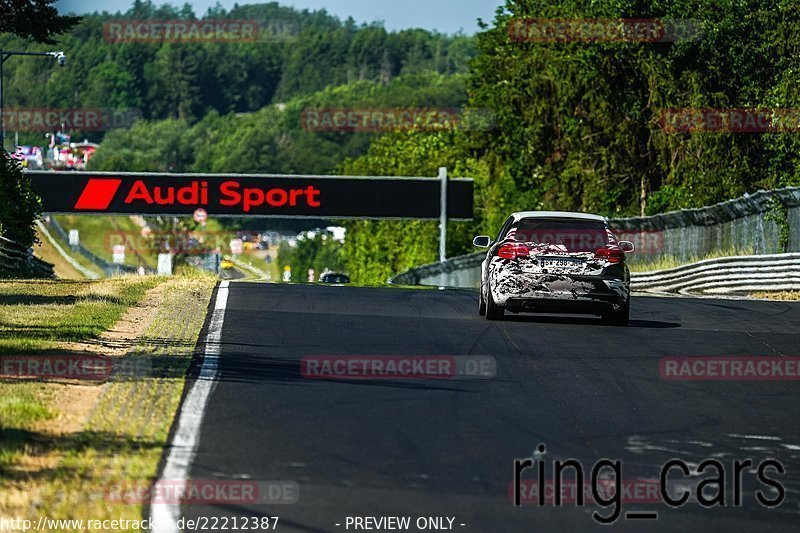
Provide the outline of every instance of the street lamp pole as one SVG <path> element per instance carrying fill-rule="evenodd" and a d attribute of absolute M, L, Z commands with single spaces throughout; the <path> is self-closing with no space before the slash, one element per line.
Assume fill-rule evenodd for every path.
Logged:
<path fill-rule="evenodd" d="M 42 56 L 51 57 L 57 60 L 60 66 L 65 66 L 66 62 L 66 56 L 62 51 L 54 52 L 33 52 L 11 51 L 0 49 L 0 149 L 5 150 L 5 115 L 4 106 L 3 83 L 4 75 L 3 66 L 6 60 L 15 55 L 26 56 Z"/>

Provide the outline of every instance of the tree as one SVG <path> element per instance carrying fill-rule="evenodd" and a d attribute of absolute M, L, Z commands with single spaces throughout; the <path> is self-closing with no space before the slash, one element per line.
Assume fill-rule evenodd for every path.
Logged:
<path fill-rule="evenodd" d="M 12 33 L 21 37 L 43 43 L 50 44 L 56 43 L 53 37 L 68 31 L 80 21 L 80 17 L 59 15 L 57 9 L 51 5 L 57 0 L 0 0 L 0 33 Z"/>
<path fill-rule="evenodd" d="M 0 203 L 0 234 L 4 237 L 24 246 L 32 246 L 36 239 L 36 233 L 34 227 L 34 221 L 39 217 L 41 210 L 41 201 L 31 188 L 30 180 L 25 177 L 19 164 L 6 153 L 0 150 Z"/>
<path fill-rule="evenodd" d="M 335 240 L 330 232 L 325 230 L 315 230 L 301 233 L 296 240 L 294 248 L 284 241 L 279 248 L 278 259 L 278 265 L 282 272 L 284 266 L 289 266 L 293 272 L 293 281 L 306 281 L 309 268 L 314 270 L 315 279 L 319 279 L 320 274 L 326 270 L 338 271 L 342 269 L 341 255 L 342 247 L 341 243 Z"/>
<path fill-rule="evenodd" d="M 557 4 L 542 0 L 508 0 L 498 9 L 494 24 L 478 35 L 478 55 L 471 65 L 470 88 L 471 104 L 495 110 L 499 135 L 483 138 L 478 151 L 499 160 L 518 191 L 534 195 L 529 207 L 596 211 L 610 216 L 652 213 L 656 210 L 706 205 L 764 187 L 776 187 L 776 168 L 797 175 L 793 134 L 776 140 L 768 135 L 732 133 L 670 133 L 659 124 L 665 110 L 672 108 L 723 108 L 795 107 L 794 74 L 800 65 L 797 54 L 799 10 L 795 4 L 774 0 L 722 0 L 665 2 L 628 0 L 588 3 L 581 0 L 566 0 Z M 630 19 L 693 20 L 703 32 L 699 38 L 671 42 L 599 41 L 526 42 L 510 37 L 511 22 L 521 17 L 539 19 Z"/>

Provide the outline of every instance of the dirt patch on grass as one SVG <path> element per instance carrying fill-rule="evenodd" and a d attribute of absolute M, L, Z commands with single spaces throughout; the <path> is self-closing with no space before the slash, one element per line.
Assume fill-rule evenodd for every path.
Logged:
<path fill-rule="evenodd" d="M 26 380 L 7 380 L 3 386 L 12 391 L 28 390 L 32 399 L 49 409 L 51 415 L 30 424 L 23 429 L 14 429 L 15 434 L 24 430 L 22 450 L 13 464 L 0 471 L 0 475 L 8 484 L 0 494 L 0 513 L 9 516 L 24 516 L 41 497 L 41 480 L 48 478 L 78 435 L 83 430 L 107 384 L 100 382 L 46 382 Z M 59 342 L 56 350 L 48 350 L 48 354 L 73 354 L 103 355 L 113 358 L 112 365 L 126 355 L 153 320 L 163 297 L 164 282 L 146 292 L 139 304 L 127 309 L 120 320 L 95 340 L 84 342 Z"/>
<path fill-rule="evenodd" d="M 194 354 L 216 278 L 212 276 L 198 275 L 194 277 L 161 279 L 155 287 L 140 294 L 138 303 L 130 305 L 116 322 L 104 322 L 106 331 L 91 341 L 59 342 L 40 346 L 50 351 L 111 356 L 115 364 L 109 380 L 103 384 L 22 382 L 0 382 L 0 425 L 3 420 L 2 394 L 11 391 L 22 399 L 18 410 L 27 409 L 27 418 L 20 416 L 2 432 L 17 439 L 13 445 L 0 444 L 0 516 L 37 520 L 38 515 L 56 519 L 142 519 L 146 502 L 116 502 L 107 498 L 107 489 L 120 481 L 147 486 L 157 477 L 157 468 L 180 402 L 187 370 Z M 21 312 L 38 315 L 25 321 L 7 320 L 21 332 L 44 321 L 42 310 L 53 307 L 51 314 L 56 318 L 78 304 L 75 299 L 91 299 L 92 305 L 113 306 L 121 293 L 106 281 L 80 283 L 60 281 L 58 295 L 45 298 L 37 291 L 16 287 L 5 298 Z M 94 314 L 82 313 L 81 323 L 92 322 Z M 10 451 L 12 460 L 3 462 L 2 453 Z M 29 306 L 39 306 L 36 314 Z"/>
<path fill-rule="evenodd" d="M 64 349 L 72 353 L 79 352 L 112 357 L 120 357 L 125 355 L 131 348 L 154 318 L 162 299 L 164 285 L 160 284 L 148 291 L 142 301 L 137 305 L 128 309 L 121 319 L 95 341 L 89 342 L 73 342 L 61 343 Z"/>
<path fill-rule="evenodd" d="M 125 356 L 152 321 L 155 316 L 162 298 L 164 284 L 160 284 L 147 292 L 143 300 L 137 305 L 128 309 L 120 320 L 110 329 L 102 334 L 98 340 L 93 342 L 73 342 L 61 343 L 65 353 L 74 354 L 76 353 L 107 356 L 115 359 L 112 363 L 112 369 L 119 358 Z M 60 405 L 70 407 L 66 409 L 59 409 L 57 417 L 44 423 L 43 432 L 64 436 L 64 434 L 75 433 L 81 430 L 101 392 L 101 388 L 91 384 L 75 383 L 77 384 L 61 384 L 58 396 Z"/>

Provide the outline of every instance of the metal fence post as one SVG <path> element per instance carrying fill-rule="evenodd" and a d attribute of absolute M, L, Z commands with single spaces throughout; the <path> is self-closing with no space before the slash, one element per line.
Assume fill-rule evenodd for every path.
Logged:
<path fill-rule="evenodd" d="M 447 171 L 446 167 L 439 167 L 440 189 L 440 220 L 439 227 L 440 231 L 439 242 L 439 260 L 442 262 L 446 260 L 446 247 L 447 225 L 447 190 L 448 186 Z"/>

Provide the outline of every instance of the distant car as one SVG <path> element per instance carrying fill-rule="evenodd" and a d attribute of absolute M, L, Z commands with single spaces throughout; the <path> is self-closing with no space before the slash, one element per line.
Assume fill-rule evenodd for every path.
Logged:
<path fill-rule="evenodd" d="M 333 284 L 350 284 L 350 279 L 347 275 L 340 273 L 332 272 L 323 274 L 320 278 L 320 283 Z"/>
<path fill-rule="evenodd" d="M 506 220 L 496 239 L 486 236 L 475 237 L 473 244 L 479 247 L 488 247 L 488 251 L 482 265 L 479 305 L 479 313 L 490 320 L 501 320 L 506 310 L 516 313 L 524 312 L 583 313 L 601 315 L 606 322 L 615 325 L 627 325 L 629 321 L 630 303 L 630 275 L 625 254 L 634 250 L 633 242 L 617 241 L 603 216 L 568 212 L 533 211 L 514 213 Z"/>

